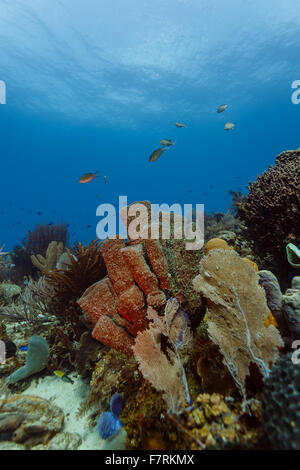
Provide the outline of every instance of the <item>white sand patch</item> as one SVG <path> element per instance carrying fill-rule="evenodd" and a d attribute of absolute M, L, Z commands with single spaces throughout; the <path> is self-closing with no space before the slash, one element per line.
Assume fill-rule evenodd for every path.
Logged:
<path fill-rule="evenodd" d="M 66 432 L 77 433 L 82 437 L 82 443 L 78 449 L 81 450 L 99 450 L 106 447 L 107 443 L 99 437 L 97 430 L 89 425 L 88 419 L 89 417 L 88 413 L 82 416 L 77 416 L 82 402 L 86 398 L 89 388 L 89 384 L 74 372 L 68 375 L 74 382 L 73 384 L 63 381 L 55 376 L 49 376 L 39 379 L 37 384 L 35 380 L 32 380 L 30 387 L 23 392 L 24 395 L 35 395 L 50 400 L 63 410 L 65 415 L 64 426 L 62 431 Z"/>

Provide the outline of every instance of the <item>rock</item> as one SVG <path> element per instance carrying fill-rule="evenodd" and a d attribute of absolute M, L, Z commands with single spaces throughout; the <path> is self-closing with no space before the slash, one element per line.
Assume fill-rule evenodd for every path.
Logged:
<path fill-rule="evenodd" d="M 268 306 L 270 310 L 276 319 L 279 326 L 283 323 L 283 318 L 282 306 L 283 298 L 280 287 L 279 283 L 276 277 L 271 271 L 266 270 L 262 270 L 258 272 L 259 278 L 259 283 L 263 288 L 265 292 Z"/>
<path fill-rule="evenodd" d="M 30 440 L 32 440 L 32 444 L 36 445 L 40 443 L 47 444 L 51 437 L 62 429 L 64 418 L 64 414 L 62 410 L 50 401 L 34 395 L 22 395 L 18 394 L 7 400 L 0 412 L 0 420 L 2 432 L 13 431 L 12 437 L 12 441 L 18 443 L 24 443 L 25 447 L 30 449 L 31 444 Z"/>
<path fill-rule="evenodd" d="M 292 289 L 296 289 L 300 291 L 300 276 L 295 276 L 292 280 Z"/>
<path fill-rule="evenodd" d="M 292 288 L 288 289 L 283 296 L 283 313 L 289 328 L 292 340 L 299 338 L 300 332 L 300 277 L 298 276 L 293 278 L 292 283 Z"/>
<path fill-rule="evenodd" d="M 21 293 L 21 289 L 18 285 L 6 283 L 5 282 L 1 284 L 0 289 L 0 294 L 3 298 L 6 304 L 11 304 L 14 298 L 19 296 Z"/>
<path fill-rule="evenodd" d="M 63 432 L 59 432 L 45 445 L 42 444 L 32 447 L 31 450 L 75 450 L 81 445 L 82 441 L 80 434 L 75 433 Z"/>

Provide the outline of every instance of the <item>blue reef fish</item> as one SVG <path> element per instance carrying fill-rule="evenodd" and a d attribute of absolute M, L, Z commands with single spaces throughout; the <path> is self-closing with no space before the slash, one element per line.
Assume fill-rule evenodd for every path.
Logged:
<path fill-rule="evenodd" d="M 28 346 L 26 345 L 20 345 L 19 348 L 19 350 L 23 351 L 27 351 L 28 350 Z"/>

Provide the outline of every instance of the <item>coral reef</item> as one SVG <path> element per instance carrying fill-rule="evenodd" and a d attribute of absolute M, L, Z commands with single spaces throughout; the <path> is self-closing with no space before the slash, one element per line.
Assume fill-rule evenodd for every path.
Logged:
<path fill-rule="evenodd" d="M 286 279 L 288 272 L 288 265 L 285 255 L 285 247 L 287 239 L 293 239 L 298 245 L 300 242 L 300 210 L 299 212 L 300 200 L 299 184 L 300 176 L 300 149 L 297 150 L 284 152 L 277 156 L 274 165 L 260 175 L 254 183 L 249 183 L 248 187 L 249 191 L 248 195 L 244 197 L 239 207 L 239 215 L 246 224 L 249 236 L 254 242 L 256 250 L 264 256 L 268 254 L 272 256 L 273 262 L 276 269 L 275 274 L 279 275 L 281 281 L 290 281 Z"/>
<path fill-rule="evenodd" d="M 253 268 L 242 260 L 233 250 L 215 249 L 202 259 L 200 266 L 200 273 L 193 281 L 195 290 L 205 297 L 208 303 L 207 313 L 205 318 L 208 325 L 208 334 L 211 339 L 220 349 L 226 365 L 246 402 L 245 380 L 250 373 L 250 364 L 255 363 L 265 378 L 269 375 L 270 366 L 275 363 L 279 356 L 279 348 L 283 347 L 283 342 L 277 329 L 271 324 L 267 329 L 263 323 L 268 317 L 269 311 L 263 289 L 259 286 L 257 274 Z"/>
<path fill-rule="evenodd" d="M 300 370 L 299 365 L 293 363 L 291 354 L 287 354 L 281 358 L 279 362 L 274 367 L 266 383 L 262 397 L 262 420 L 265 438 L 270 448 L 278 450 L 299 450 L 300 446 L 300 404 L 299 400 L 300 386 Z"/>
<path fill-rule="evenodd" d="M 215 393 L 211 394 L 202 394 L 198 395 L 195 401 L 195 409 L 184 415 L 181 424 L 186 437 L 186 441 L 189 442 L 188 448 L 192 450 L 207 449 L 243 449 L 252 448 L 259 443 L 260 437 L 260 419 L 261 411 L 259 402 L 252 402 L 250 406 L 253 418 L 250 423 L 243 416 L 242 405 L 224 397 L 223 395 Z"/>
<path fill-rule="evenodd" d="M 147 306 L 162 310 L 166 301 L 166 294 L 170 294 L 180 298 L 183 308 L 187 307 L 192 321 L 198 321 L 201 314 L 201 301 L 193 291 L 191 281 L 196 272 L 196 261 L 202 256 L 198 251 L 190 252 L 184 247 L 185 240 L 159 240 L 145 239 L 145 232 L 153 228 L 153 224 L 148 225 L 148 215 L 143 227 L 144 232 L 138 240 L 132 240 L 127 244 L 121 239 L 113 239 L 105 241 L 102 245 L 102 252 L 107 270 L 108 276 L 91 286 L 84 294 L 78 302 L 82 309 L 88 316 L 93 326 L 92 336 L 105 344 L 129 355 L 132 354 L 134 339 L 138 332 L 146 328 L 148 323 L 146 316 Z M 148 207 L 147 203 L 143 202 L 138 204 Z M 130 207 L 123 210 L 130 212 Z"/>
<path fill-rule="evenodd" d="M 49 401 L 37 396 L 29 395 L 14 395 L 16 396 L 6 398 L 0 410 L 0 440 L 7 441 L 2 443 L 3 447 L 0 446 L 0 450 L 18 449 L 23 450 L 27 449 L 42 450 L 50 450 L 54 449 L 59 450 L 75 449 L 81 444 L 81 439 L 79 435 L 75 433 L 74 434 L 61 432 L 64 420 L 64 412 L 54 404 Z"/>

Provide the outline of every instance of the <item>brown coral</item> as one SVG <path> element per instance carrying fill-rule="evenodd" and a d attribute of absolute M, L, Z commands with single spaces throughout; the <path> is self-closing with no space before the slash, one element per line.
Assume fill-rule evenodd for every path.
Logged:
<path fill-rule="evenodd" d="M 272 255 L 278 265 L 282 264 L 287 265 L 285 258 L 285 244 L 288 237 L 300 242 L 300 149 L 281 153 L 276 159 L 274 166 L 270 166 L 269 169 L 261 174 L 254 183 L 249 183 L 249 193 L 239 205 L 239 214 L 246 224 L 251 238 L 254 241 L 257 251 L 263 255 L 268 254 Z"/>

